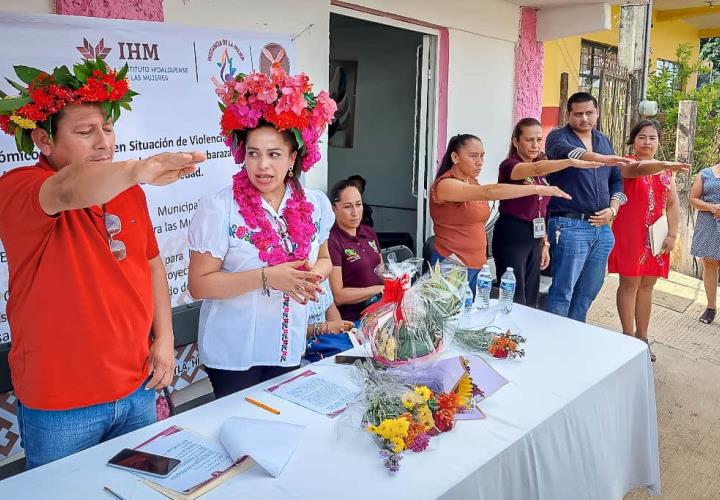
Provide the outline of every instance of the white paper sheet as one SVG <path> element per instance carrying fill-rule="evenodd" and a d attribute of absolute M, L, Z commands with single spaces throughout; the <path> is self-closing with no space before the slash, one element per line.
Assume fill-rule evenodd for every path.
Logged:
<path fill-rule="evenodd" d="M 346 409 L 349 402 L 356 398 L 360 392 L 359 388 L 343 380 L 333 380 L 311 370 L 306 370 L 298 375 L 277 385 L 268 387 L 266 391 L 311 410 L 332 417 L 336 416 Z"/>
<path fill-rule="evenodd" d="M 223 422 L 219 434 L 219 438 L 225 449 L 233 460 L 238 460 L 249 455 L 254 461 L 274 477 L 278 477 L 292 457 L 300 442 L 305 428 L 304 426 L 284 422 L 240 417 L 231 417 Z"/>
<path fill-rule="evenodd" d="M 179 459 L 181 462 L 168 477 L 162 478 L 140 473 L 135 474 L 162 486 L 180 492 L 187 492 L 223 473 L 233 466 L 234 461 L 230 457 L 222 445 L 204 436 L 188 431 L 176 426 L 172 426 L 136 448 L 147 452 Z"/>

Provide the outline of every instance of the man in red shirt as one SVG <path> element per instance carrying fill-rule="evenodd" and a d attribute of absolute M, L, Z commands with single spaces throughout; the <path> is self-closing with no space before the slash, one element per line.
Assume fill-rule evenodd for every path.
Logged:
<path fill-rule="evenodd" d="M 0 177 L 0 235 L 7 253 L 10 293 L 7 310 L 13 339 L 9 359 L 18 408 L 18 421 L 28 469 L 56 460 L 155 421 L 155 392 L 172 381 L 174 369 L 173 334 L 166 276 L 140 183 L 167 185 L 194 171 L 204 157 L 201 153 L 164 153 L 144 159 L 112 162 L 115 146 L 114 122 L 132 98 L 123 70 L 115 73 L 98 60 L 76 65 L 73 73 L 61 66 L 50 75 L 27 67 L 16 67 L 17 74 L 28 86 L 18 97 L 0 100 L 0 129 L 15 136 L 19 150 L 30 153 L 35 145 L 42 153 L 36 165 L 14 169 Z"/>

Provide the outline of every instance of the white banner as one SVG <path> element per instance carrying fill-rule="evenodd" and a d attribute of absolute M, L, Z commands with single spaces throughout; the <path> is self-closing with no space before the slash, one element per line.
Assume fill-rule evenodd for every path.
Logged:
<path fill-rule="evenodd" d="M 161 254 L 167 267 L 168 281 L 173 306 L 193 302 L 187 291 L 187 229 L 198 198 L 228 185 L 237 167 L 219 135 L 220 113 L 212 79 L 218 80 L 254 70 L 266 70 L 276 60 L 289 70 L 295 54 L 289 36 L 207 29 L 152 22 L 114 20 L 58 15 L 25 15 L 0 13 L 0 76 L 16 80 L 12 65 L 25 65 L 47 70 L 63 64 L 69 67 L 83 58 L 101 57 L 112 67 L 118 68 L 128 62 L 131 88 L 141 94 L 133 98 L 133 112 L 124 111 L 116 127 L 116 160 L 145 157 L 163 151 L 203 151 L 209 158 L 194 175 L 167 187 L 144 186 Z M 17 153 L 13 137 L 0 132 L 0 173 L 16 167 L 34 164 L 37 158 Z M 8 271 L 6 254 L 0 241 L 0 343 L 10 342 L 10 335 L 6 312 Z M 0 88 L 10 95 L 14 91 L 9 85 L 0 84 Z"/>

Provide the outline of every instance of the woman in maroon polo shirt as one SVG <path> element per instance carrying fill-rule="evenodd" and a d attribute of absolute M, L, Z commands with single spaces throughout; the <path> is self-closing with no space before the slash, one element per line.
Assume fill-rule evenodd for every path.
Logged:
<path fill-rule="evenodd" d="M 515 302 L 537 308 L 541 270 L 547 268 L 550 262 L 549 245 L 545 228 L 546 224 L 547 206 L 550 200 L 547 196 L 533 195 L 518 198 L 502 200 L 499 205 L 500 216 L 494 228 L 492 245 L 496 268 L 500 271 L 512 266 L 517 280 Z M 508 158 L 500 164 L 498 178 L 499 183 L 526 185 L 548 185 L 544 175 L 571 167 L 582 168 L 598 168 L 602 163 L 577 160 L 547 160 L 541 150 L 543 136 L 540 122 L 533 118 L 524 118 L 517 123 L 513 131 Z"/>
<path fill-rule="evenodd" d="M 329 195 L 335 215 L 336 221 L 330 232 L 328 247 L 333 267 L 330 276 L 330 283 L 335 300 L 343 320 L 358 321 L 362 311 L 383 293 L 383 280 L 375 273 L 375 269 L 382 261 L 379 242 L 373 229 L 361 223 L 363 214 L 363 204 L 361 194 L 353 181 L 346 179 L 337 183 L 331 188 Z"/>

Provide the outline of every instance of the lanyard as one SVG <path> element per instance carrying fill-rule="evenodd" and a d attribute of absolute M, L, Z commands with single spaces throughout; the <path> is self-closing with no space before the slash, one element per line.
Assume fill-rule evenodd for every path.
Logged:
<path fill-rule="evenodd" d="M 532 185 L 541 185 L 550 186 L 545 177 L 539 176 L 532 176 L 525 179 L 529 180 Z M 541 210 L 542 202 L 544 197 L 542 195 L 538 195 L 538 219 L 542 217 Z"/>

